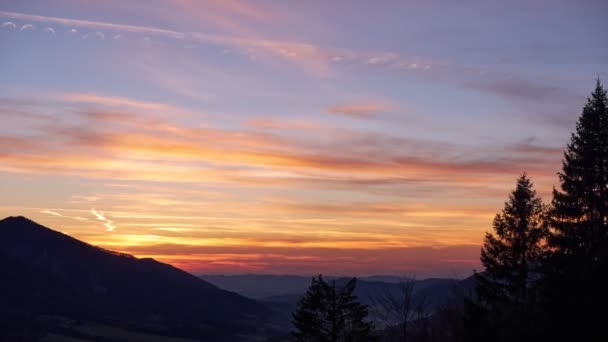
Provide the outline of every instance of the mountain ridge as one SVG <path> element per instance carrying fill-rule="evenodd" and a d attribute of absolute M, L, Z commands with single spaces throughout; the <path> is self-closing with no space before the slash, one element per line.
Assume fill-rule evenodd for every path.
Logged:
<path fill-rule="evenodd" d="M 25 311 L 37 315 L 59 315 L 90 320 L 110 320 L 158 327 L 162 331 L 181 334 L 185 336 L 208 336 L 207 340 L 228 340 L 235 334 L 257 334 L 271 316 L 273 312 L 263 304 L 233 292 L 222 289 L 182 270 L 149 258 L 140 259 L 127 254 L 105 250 L 43 226 L 22 216 L 11 216 L 0 221 L 0 265 L 7 280 L 0 285 L 0 300 L 4 303 L 3 310 Z"/>

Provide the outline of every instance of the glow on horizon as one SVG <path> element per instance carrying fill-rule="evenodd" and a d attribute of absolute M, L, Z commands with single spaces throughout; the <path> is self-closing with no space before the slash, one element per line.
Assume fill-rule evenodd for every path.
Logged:
<path fill-rule="evenodd" d="M 519 174 L 526 170 L 544 199 L 549 199 L 567 140 L 594 79 L 605 72 L 608 47 L 604 43 L 606 3 L 587 0 L 585 6 L 567 1 L 512 1 L 502 7 L 479 0 L 448 4 L 430 1 L 387 1 L 382 4 L 346 1 L 285 3 L 272 1 L 113 1 L 4 1 L 0 5 L 0 117 L 4 123 L 0 129 L 0 216 L 23 215 L 89 243 L 143 257 L 153 257 L 193 272 L 230 273 L 358 274 L 415 273 L 421 276 L 465 276 L 479 266 L 479 245 Z"/>

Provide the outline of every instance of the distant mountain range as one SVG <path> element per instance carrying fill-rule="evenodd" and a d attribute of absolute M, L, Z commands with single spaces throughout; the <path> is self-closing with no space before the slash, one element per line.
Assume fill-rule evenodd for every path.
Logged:
<path fill-rule="evenodd" d="M 278 275 L 246 274 L 244 275 L 200 275 L 201 278 L 217 286 L 228 290 L 237 292 L 258 300 L 275 309 L 283 312 L 287 315 L 295 309 L 298 299 L 303 295 L 310 284 L 312 277 L 289 275 Z M 469 293 L 473 290 L 474 282 L 473 277 L 464 279 L 432 278 L 414 281 L 414 301 L 419 302 L 424 301 L 425 305 L 429 311 L 433 311 L 443 305 L 447 305 L 454 300 L 459 300 L 464 293 Z M 379 276 L 359 277 L 355 294 L 362 303 L 374 307 L 383 294 L 391 293 L 398 299 L 401 292 L 399 282 L 403 279 L 396 276 Z M 335 280 L 337 286 L 342 286 L 351 278 L 345 277 L 336 277 L 328 276 L 324 279 L 331 281 Z"/>
<path fill-rule="evenodd" d="M 265 299 L 269 297 L 273 297 L 291 294 L 304 293 L 310 284 L 312 276 L 284 275 L 258 274 L 228 275 L 206 274 L 201 274 L 200 278 L 217 286 L 228 290 L 233 291 L 254 299 Z M 373 276 L 358 277 L 358 283 L 362 288 L 373 287 L 382 287 L 395 288 L 397 283 L 401 281 L 403 277 L 388 275 L 375 275 Z M 420 290 L 435 286 L 445 286 L 466 284 L 469 280 L 460 281 L 462 280 L 447 278 L 430 278 L 421 280 L 415 280 L 416 284 L 416 288 Z M 340 276 L 323 276 L 327 280 L 335 280 L 339 283 L 346 281 L 350 277 Z"/>
<path fill-rule="evenodd" d="M 0 221 L 0 267 L 2 274 L 0 285 L 0 314 L 9 320 L 19 317 L 46 317 L 44 322 L 35 323 L 75 335 L 87 335 L 67 323 L 67 319 L 99 325 L 118 327 L 124 330 L 150 332 L 154 334 L 191 337 L 208 341 L 227 341 L 242 340 L 272 333 L 273 327 L 269 324 L 273 319 L 271 310 L 259 302 L 220 288 L 175 267 L 147 258 L 139 259 L 132 256 L 98 248 L 40 225 L 23 217 L 10 217 Z"/>

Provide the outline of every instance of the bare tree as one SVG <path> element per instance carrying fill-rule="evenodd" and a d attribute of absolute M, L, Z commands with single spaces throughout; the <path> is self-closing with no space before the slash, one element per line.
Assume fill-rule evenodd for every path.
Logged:
<path fill-rule="evenodd" d="M 414 276 L 405 276 L 400 278 L 396 284 L 387 284 L 385 288 L 373 298 L 374 308 L 378 319 L 383 322 L 388 333 L 397 335 L 399 341 L 407 342 L 411 327 L 414 322 L 424 323 L 427 318 L 426 301 L 423 297 L 415 298 L 415 286 L 416 280 Z"/>

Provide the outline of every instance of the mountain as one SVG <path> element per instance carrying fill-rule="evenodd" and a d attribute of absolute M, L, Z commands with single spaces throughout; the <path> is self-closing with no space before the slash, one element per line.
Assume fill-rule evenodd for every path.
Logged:
<path fill-rule="evenodd" d="M 274 328 L 267 323 L 272 317 L 272 311 L 262 304 L 233 292 L 221 289 L 201 279 L 174 267 L 148 258 L 139 259 L 130 255 L 114 252 L 93 246 L 40 225 L 23 217 L 10 217 L 0 221 L 0 269 L 2 273 L 0 284 L 0 314 L 6 317 L 58 317 L 92 323 L 119 326 L 125 329 L 147 331 L 157 334 L 190 337 L 207 341 L 223 341 L 244 340 L 248 336 L 259 336 Z M 65 330 L 65 325 L 58 324 L 59 328 Z M 46 321 L 40 324 L 48 325 Z"/>
<path fill-rule="evenodd" d="M 236 292 L 255 299 L 265 299 L 275 297 L 298 294 L 304 293 L 310 284 L 312 276 L 282 275 L 258 274 L 228 275 L 208 275 L 204 274 L 199 277 L 221 288 Z M 401 279 L 397 276 L 384 275 L 378 276 L 358 277 L 357 291 L 359 296 L 368 297 L 374 293 L 385 289 L 396 290 Z M 427 278 L 429 279 L 416 280 L 415 285 L 416 291 L 432 292 L 436 295 L 450 292 L 453 286 L 463 286 L 469 288 L 468 279 L 462 280 L 447 278 Z M 324 276 L 325 280 L 336 280 L 338 284 L 345 282 L 350 278 L 346 277 Z"/>
<path fill-rule="evenodd" d="M 200 278 L 221 288 L 236 292 L 251 298 L 258 299 L 281 295 L 299 293 L 304 293 L 310 284 L 312 277 L 291 275 L 248 274 L 241 275 L 200 275 Z"/>
<path fill-rule="evenodd" d="M 251 298 L 258 299 L 294 294 L 304 293 L 310 284 L 312 276 L 282 275 L 260 274 L 244 274 L 242 275 L 200 275 L 201 278 L 221 288 L 236 292 Z M 376 276 L 359 277 L 358 282 L 359 286 L 372 286 L 379 290 L 382 287 L 394 288 L 401 281 L 401 277 L 386 275 L 374 275 Z M 431 278 L 417 281 L 416 280 L 417 288 L 425 288 L 432 285 L 442 284 L 447 285 L 457 282 L 455 279 L 443 278 Z M 344 281 L 349 277 L 323 276 L 327 280 L 334 280 L 341 279 Z"/>
<path fill-rule="evenodd" d="M 256 299 L 282 312 L 287 315 L 295 309 L 298 299 L 303 295 L 310 284 L 312 277 L 289 275 L 277 275 L 247 274 L 245 275 L 200 275 L 201 278 L 219 287 L 240 293 Z M 414 301 L 424 301 L 426 307 L 432 311 L 458 298 L 464 293 L 470 293 L 474 287 L 473 277 L 462 280 L 443 278 L 432 278 L 414 281 Z M 372 276 L 358 278 L 355 294 L 361 302 L 373 307 L 383 293 L 392 293 L 399 299 L 399 284 L 400 278 L 395 276 Z M 342 286 L 350 279 L 346 277 L 333 277 L 329 276 L 324 278 L 329 281 L 335 280 L 337 286 Z"/>

